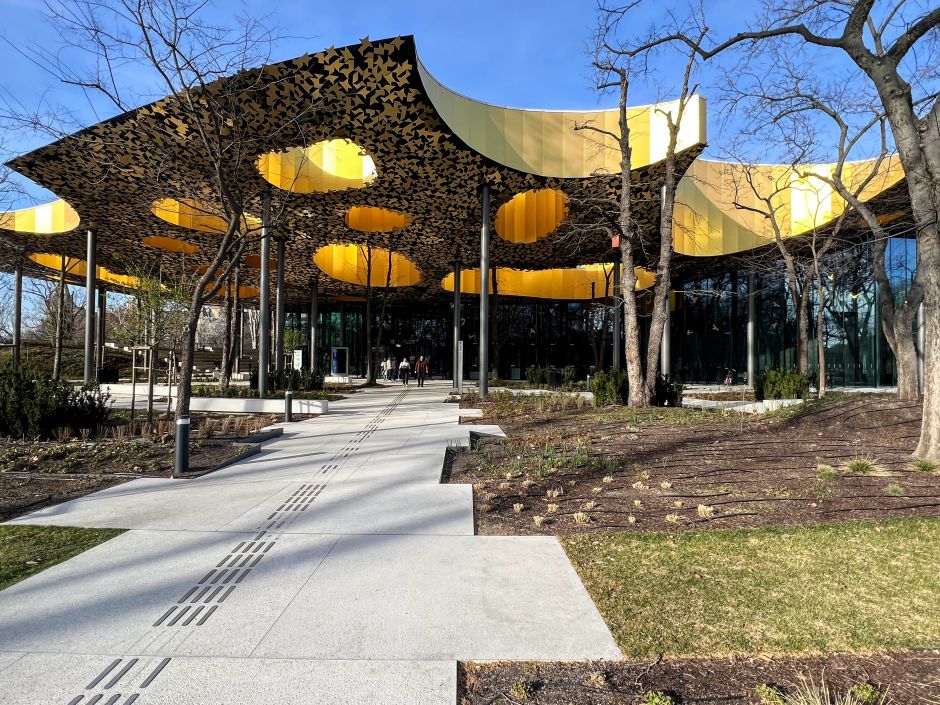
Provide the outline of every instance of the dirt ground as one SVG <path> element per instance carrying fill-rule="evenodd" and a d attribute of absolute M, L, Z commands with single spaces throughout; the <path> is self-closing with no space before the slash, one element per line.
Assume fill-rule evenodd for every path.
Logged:
<path fill-rule="evenodd" d="M 149 426 L 143 435 L 139 431 L 132 437 L 110 437 L 84 440 L 77 438 L 60 441 L 0 439 L 0 522 L 141 477 L 172 477 L 175 447 L 169 434 L 173 423 L 169 422 Z M 190 456 L 190 477 L 195 477 L 236 458 L 244 452 L 244 446 L 235 446 L 234 442 L 245 438 L 248 430 L 280 421 L 282 417 L 271 415 L 238 415 L 239 426 L 228 420 L 233 416 L 217 414 L 194 414 Z M 302 421 L 313 416 L 296 414 L 295 421 Z"/>
<path fill-rule="evenodd" d="M 801 676 L 819 684 L 823 677 L 831 691 L 843 693 L 855 685 L 867 683 L 887 694 L 890 703 L 901 705 L 928 705 L 940 702 L 940 651 L 915 651 L 868 655 L 835 654 L 809 657 L 778 657 L 762 656 L 743 658 L 665 660 L 660 662 L 534 663 L 460 664 L 458 675 L 460 705 L 512 705 L 524 702 L 536 705 L 620 705 L 639 702 L 646 692 L 659 691 L 671 696 L 676 703 L 738 703 L 745 705 L 760 705 L 755 688 L 763 683 L 787 692 L 799 683 Z"/>
<path fill-rule="evenodd" d="M 797 525 L 823 522 L 940 515 L 940 472 L 914 469 L 910 455 L 919 433 L 920 405 L 872 395 L 851 395 L 807 406 L 803 411 L 770 417 L 745 417 L 738 414 L 682 409 L 631 410 L 619 408 L 543 411 L 537 401 L 505 400 L 482 403 L 486 415 L 477 422 L 501 424 L 509 439 L 482 438 L 469 451 L 454 453 L 449 471 L 450 482 L 473 484 L 478 534 L 569 534 L 613 530 L 638 531 Z M 872 465 L 859 473 L 845 466 L 860 459 Z"/>

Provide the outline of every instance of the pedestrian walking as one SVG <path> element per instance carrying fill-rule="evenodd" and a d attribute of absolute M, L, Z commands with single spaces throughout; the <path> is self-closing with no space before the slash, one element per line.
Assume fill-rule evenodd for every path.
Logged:
<path fill-rule="evenodd" d="M 384 376 L 386 381 L 392 381 L 394 372 L 393 362 L 391 357 L 387 357 L 384 363 L 385 372 Z"/>
<path fill-rule="evenodd" d="M 423 387 L 424 385 L 425 378 L 428 374 L 429 367 L 427 361 L 422 354 L 416 362 L 414 371 L 419 387 Z"/>
<path fill-rule="evenodd" d="M 411 372 L 411 367 L 408 358 L 404 357 L 398 368 L 399 372 L 399 376 L 402 382 L 403 386 L 409 386 L 409 380 Z"/>

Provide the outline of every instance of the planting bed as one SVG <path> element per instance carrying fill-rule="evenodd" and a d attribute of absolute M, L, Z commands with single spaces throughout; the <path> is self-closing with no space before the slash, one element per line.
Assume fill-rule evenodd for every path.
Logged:
<path fill-rule="evenodd" d="M 552 401 L 501 399 L 482 403 L 485 417 L 469 421 L 502 426 L 509 439 L 483 438 L 451 458 L 450 482 L 472 483 L 479 534 L 574 534 L 610 530 L 637 531 L 796 525 L 836 521 L 940 515 L 940 473 L 929 467 L 915 468 L 910 456 L 919 432 L 921 406 L 872 395 L 840 396 L 763 417 L 746 417 L 730 412 L 671 409 L 633 410 L 621 407 L 552 410 Z"/>

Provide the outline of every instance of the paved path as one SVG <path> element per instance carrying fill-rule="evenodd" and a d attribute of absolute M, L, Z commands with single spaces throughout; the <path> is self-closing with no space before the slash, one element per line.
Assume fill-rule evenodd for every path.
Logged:
<path fill-rule="evenodd" d="M 0 704 L 123 705 L 288 703 L 454 705 L 457 660 L 533 659 L 538 660 L 618 659 L 621 654 L 557 541 L 549 537 L 474 537 L 471 487 L 438 483 L 447 444 L 468 443 L 468 427 L 458 425 L 458 406 L 444 403 L 445 387 L 437 383 L 423 389 L 391 387 L 356 394 L 331 406 L 328 416 L 286 426 L 283 438 L 267 443 L 262 453 L 216 473 L 194 480 L 140 479 L 18 519 L 17 523 L 128 528 L 126 533 L 0 593 Z"/>

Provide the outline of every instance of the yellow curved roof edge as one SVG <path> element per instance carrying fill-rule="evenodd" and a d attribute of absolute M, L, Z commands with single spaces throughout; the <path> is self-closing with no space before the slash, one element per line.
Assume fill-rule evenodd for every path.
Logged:
<path fill-rule="evenodd" d="M 556 300 L 593 300 L 612 296 L 614 283 L 612 276 L 613 264 L 595 264 L 574 268 L 560 268 L 541 270 L 523 270 L 500 267 L 496 268 L 498 293 L 502 296 L 551 299 Z M 461 273 L 461 293 L 480 294 L 480 269 L 463 269 Z M 637 266 L 635 270 L 638 278 L 636 290 L 644 290 L 655 283 L 655 273 Z M 454 272 L 442 278 L 441 286 L 446 291 L 454 291 Z M 489 290 L 492 294 L 492 283 Z"/>
<path fill-rule="evenodd" d="M 801 236 L 824 229 L 846 210 L 846 203 L 825 180 L 832 175 L 836 164 L 812 164 L 796 167 L 785 165 L 763 164 L 745 166 L 732 162 L 697 159 L 692 164 L 679 184 L 676 201 L 674 228 L 674 251 L 689 256 L 716 256 L 746 251 L 774 243 L 775 237 L 770 221 L 765 215 L 768 206 L 758 200 L 757 195 L 771 197 L 772 206 L 785 237 Z M 891 156 L 880 164 L 877 172 L 860 192 L 861 200 L 867 201 L 904 179 L 904 173 L 896 156 Z M 872 173 L 875 160 L 860 160 L 846 163 L 843 170 L 843 179 L 850 188 L 860 188 Z"/>
<path fill-rule="evenodd" d="M 57 199 L 52 202 L 15 210 L 0 212 L 0 230 L 6 230 L 20 233 L 53 235 L 66 233 L 76 229 L 80 223 L 80 216 L 65 200 Z"/>
<path fill-rule="evenodd" d="M 546 177 L 567 178 L 585 178 L 603 172 L 615 174 L 620 172 L 620 150 L 615 141 L 594 131 L 574 129 L 577 124 L 590 123 L 613 133 L 619 133 L 619 109 L 583 110 L 579 111 L 524 109 L 496 106 L 465 96 L 441 84 L 418 59 L 417 68 L 427 96 L 450 129 L 471 148 L 498 163 L 521 171 Z M 633 169 L 648 166 L 665 158 L 668 145 L 667 114 L 677 111 L 678 100 L 628 108 Z M 688 103 L 680 130 L 678 151 L 706 143 L 706 98 L 695 94 Z"/>
<path fill-rule="evenodd" d="M 138 287 L 139 281 L 137 277 L 115 273 L 99 265 L 96 269 L 96 277 L 98 281 L 124 288 L 133 289 Z M 61 271 L 63 255 L 47 253 L 35 253 L 28 256 L 30 260 L 57 273 Z M 85 260 L 65 256 L 65 266 L 67 274 L 78 277 L 86 276 L 87 269 Z"/>

